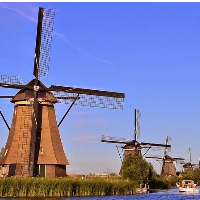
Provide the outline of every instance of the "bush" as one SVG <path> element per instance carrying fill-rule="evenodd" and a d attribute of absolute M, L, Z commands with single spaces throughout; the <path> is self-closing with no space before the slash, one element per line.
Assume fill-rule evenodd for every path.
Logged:
<path fill-rule="evenodd" d="M 159 176 L 157 175 L 154 179 L 149 182 L 149 185 L 151 189 L 168 189 L 170 188 L 170 184 L 169 183 L 163 176 Z"/>

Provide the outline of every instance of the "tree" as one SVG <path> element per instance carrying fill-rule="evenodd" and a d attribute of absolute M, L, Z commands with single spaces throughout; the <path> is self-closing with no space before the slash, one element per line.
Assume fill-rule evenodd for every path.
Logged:
<path fill-rule="evenodd" d="M 122 164 L 121 173 L 121 174 L 124 179 L 128 179 L 137 181 L 139 183 L 149 183 L 156 175 L 156 173 L 154 169 L 153 170 L 153 166 L 140 156 L 136 155 L 128 155 L 124 160 Z"/>
<path fill-rule="evenodd" d="M 197 169 L 191 170 L 193 169 L 187 170 L 188 171 L 182 174 L 184 180 L 185 179 L 191 179 L 195 181 L 193 182 L 200 184 L 200 169 L 199 168 L 195 168 Z"/>

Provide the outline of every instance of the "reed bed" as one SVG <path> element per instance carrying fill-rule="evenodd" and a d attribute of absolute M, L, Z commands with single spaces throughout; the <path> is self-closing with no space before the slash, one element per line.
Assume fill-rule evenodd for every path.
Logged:
<path fill-rule="evenodd" d="M 132 181 L 122 180 L 107 180 L 99 178 L 90 179 L 70 178 L 16 178 L 11 177 L 7 178 L 0 178 L 0 197 L 59 197 L 82 196 L 94 196 L 117 195 L 127 195 L 134 194 L 136 190 L 136 182 Z"/>

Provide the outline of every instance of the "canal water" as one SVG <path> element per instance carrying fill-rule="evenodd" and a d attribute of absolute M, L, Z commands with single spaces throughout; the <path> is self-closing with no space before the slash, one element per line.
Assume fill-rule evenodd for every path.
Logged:
<path fill-rule="evenodd" d="M 182 193 L 180 194 L 177 189 L 170 189 L 168 190 L 161 190 L 157 192 L 153 193 L 145 194 L 141 194 L 125 196 L 113 196 L 95 197 L 77 197 L 59 198 L 17 198 L 0 198 L 0 200 L 200 200 L 200 192 L 196 194 L 184 194 Z M 200 191 L 200 188 L 199 189 Z"/>

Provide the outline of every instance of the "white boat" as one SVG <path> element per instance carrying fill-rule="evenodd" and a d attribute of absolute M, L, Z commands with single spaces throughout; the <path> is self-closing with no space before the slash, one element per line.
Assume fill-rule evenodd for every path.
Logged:
<path fill-rule="evenodd" d="M 194 193 L 198 193 L 198 189 L 197 189 L 196 185 L 193 180 L 180 180 L 180 182 L 176 183 L 176 184 L 178 188 L 179 192 L 183 192 Z"/>
<path fill-rule="evenodd" d="M 138 192 L 136 193 L 149 193 L 149 185 L 147 184 L 143 185 L 141 183 L 139 189 L 138 187 L 136 191 Z"/>

